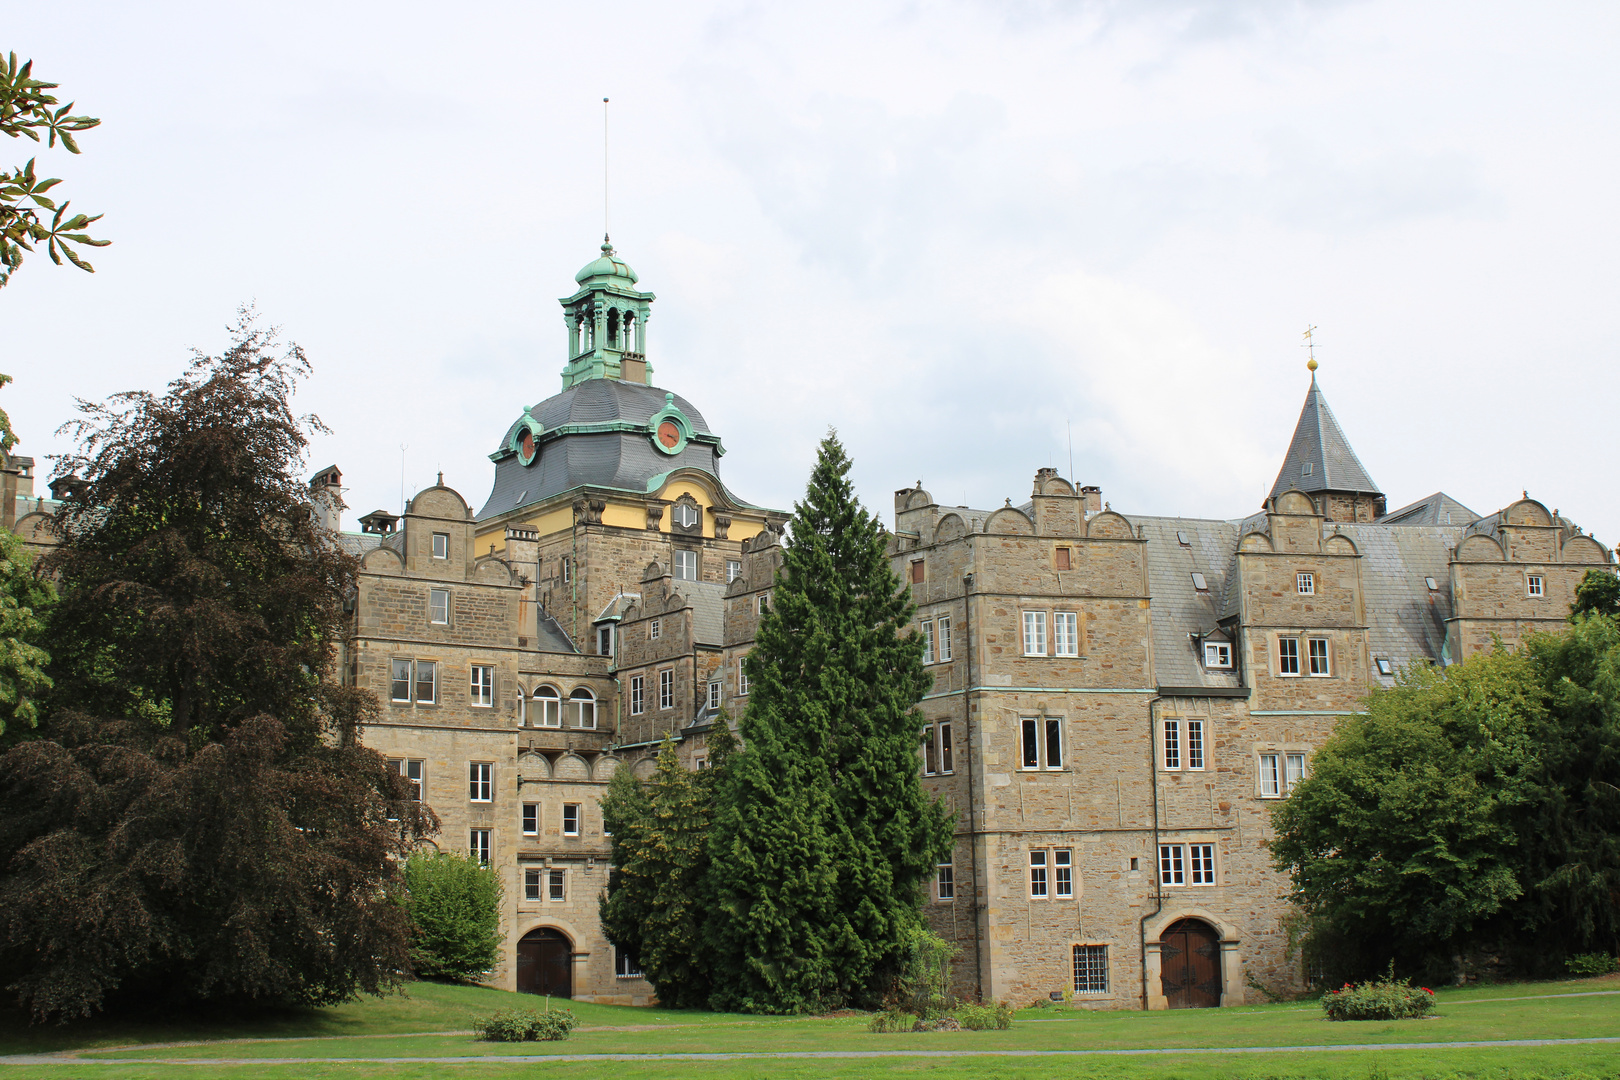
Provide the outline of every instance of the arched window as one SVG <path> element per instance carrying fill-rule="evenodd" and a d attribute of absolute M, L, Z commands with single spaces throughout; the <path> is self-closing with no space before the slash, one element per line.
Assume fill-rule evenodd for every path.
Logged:
<path fill-rule="evenodd" d="M 595 703 L 594 695 L 589 689 L 582 687 L 575 690 L 570 696 L 569 705 L 573 727 L 583 729 L 592 729 L 596 728 Z"/>
<path fill-rule="evenodd" d="M 541 727 L 561 727 L 561 696 L 555 688 L 543 685 L 536 689 L 533 696 L 535 707 L 530 721 Z"/>

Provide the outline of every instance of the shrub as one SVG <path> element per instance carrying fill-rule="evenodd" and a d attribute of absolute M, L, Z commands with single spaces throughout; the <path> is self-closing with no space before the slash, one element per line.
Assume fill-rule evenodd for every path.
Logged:
<path fill-rule="evenodd" d="M 1013 1008 L 1004 1001 L 990 1004 L 963 1004 L 956 1009 L 955 1016 L 962 1027 L 969 1030 L 1004 1030 L 1010 1028 L 1013 1015 Z"/>
<path fill-rule="evenodd" d="M 1433 1007 L 1435 999 L 1432 990 L 1412 987 L 1409 980 L 1394 980 L 1393 963 L 1383 979 L 1370 980 L 1357 984 L 1346 983 L 1340 990 L 1326 992 L 1320 1000 L 1329 1020 L 1338 1021 L 1411 1019 L 1425 1016 Z"/>
<path fill-rule="evenodd" d="M 477 1038 L 486 1041 L 512 1042 L 533 1041 L 559 1041 L 567 1039 L 578 1019 L 567 1009 L 539 1011 L 511 1009 L 498 1011 L 487 1016 L 476 1017 L 472 1023 Z"/>
<path fill-rule="evenodd" d="M 1620 965 L 1614 956 L 1603 953 L 1587 953 L 1574 956 L 1565 961 L 1566 968 L 1573 974 L 1583 976 L 1593 976 L 1613 973 L 1620 969 Z"/>
<path fill-rule="evenodd" d="M 501 941 L 499 908 L 502 883 L 493 869 L 474 858 L 450 853 L 417 853 L 405 862 L 403 874 L 407 890 L 406 905 L 414 925 L 412 960 L 416 975 L 425 979 L 470 979 L 492 968 L 498 959 Z"/>
<path fill-rule="evenodd" d="M 869 1019 L 868 1030 L 873 1033 L 890 1033 L 911 1031 L 916 1020 L 911 1012 L 898 1008 L 891 1008 L 875 1013 Z"/>

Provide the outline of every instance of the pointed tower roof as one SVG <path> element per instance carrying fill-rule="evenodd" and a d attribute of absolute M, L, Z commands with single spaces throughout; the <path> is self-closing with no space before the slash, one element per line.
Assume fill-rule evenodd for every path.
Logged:
<path fill-rule="evenodd" d="M 1383 495 L 1355 454 L 1317 384 L 1314 359 L 1310 364 L 1311 382 L 1289 449 L 1269 497 L 1274 497 L 1292 487 L 1307 493 L 1334 492 Z"/>

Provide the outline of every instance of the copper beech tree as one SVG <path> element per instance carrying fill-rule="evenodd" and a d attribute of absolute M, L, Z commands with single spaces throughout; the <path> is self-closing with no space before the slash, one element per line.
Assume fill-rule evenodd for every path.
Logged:
<path fill-rule="evenodd" d="M 435 826 L 385 760 L 359 744 L 357 733 L 378 707 L 369 693 L 340 685 L 334 663 L 357 566 L 317 525 L 301 475 L 309 433 L 324 430 L 316 418 L 295 416 L 289 399 L 310 367 L 297 346 L 284 347 L 245 310 L 223 355 L 198 355 L 162 395 L 134 391 L 80 406 L 82 417 L 68 428 L 79 448 L 57 463 L 65 502 L 55 524 L 60 545 L 44 562 L 61 589 L 46 638 L 55 683 L 35 733 L 0 757 L 0 979 L 36 1020 L 73 1018 L 134 1003 L 217 1001 L 325 1003 L 387 988 L 409 970 L 410 931 L 395 861 Z"/>

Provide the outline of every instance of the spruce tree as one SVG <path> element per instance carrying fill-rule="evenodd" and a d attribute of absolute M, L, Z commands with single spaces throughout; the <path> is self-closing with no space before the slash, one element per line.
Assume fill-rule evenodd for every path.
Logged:
<path fill-rule="evenodd" d="M 786 1012 L 845 1002 L 872 1003 L 900 965 L 909 931 L 919 923 L 923 886 L 952 841 L 949 814 L 921 787 L 917 754 L 924 722 L 917 706 L 928 686 L 919 635 L 907 629 L 914 610 L 908 593 L 889 565 L 886 532 L 854 496 L 848 459 L 834 432 L 822 442 L 805 499 L 795 507 L 781 571 L 746 664 L 752 691 L 741 726 L 744 748 L 734 757 L 718 810 L 714 852 L 717 897 L 726 919 L 717 920 L 717 1005 Z"/>

